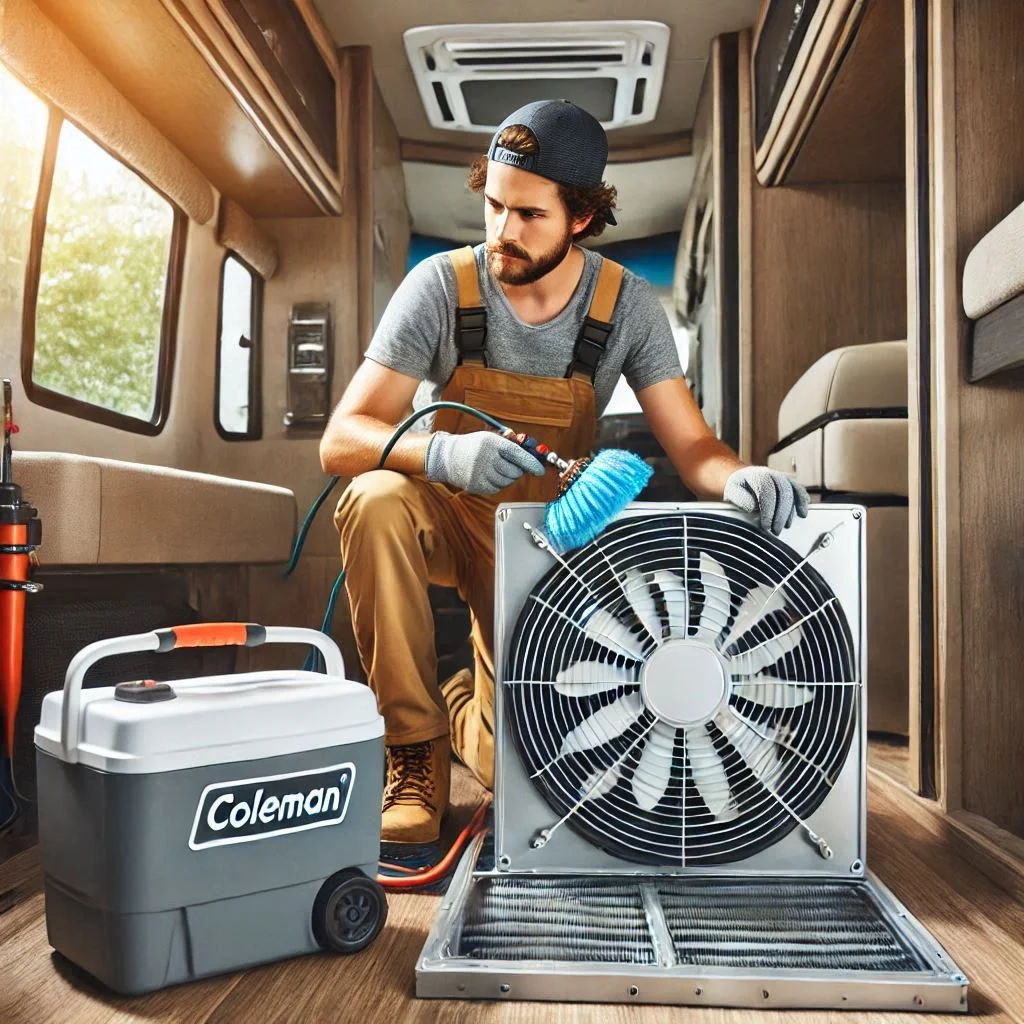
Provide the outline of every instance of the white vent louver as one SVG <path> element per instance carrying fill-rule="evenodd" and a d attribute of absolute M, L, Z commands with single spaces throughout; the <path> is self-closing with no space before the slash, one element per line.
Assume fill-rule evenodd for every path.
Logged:
<path fill-rule="evenodd" d="M 608 129 L 645 123 L 655 118 L 664 75 L 669 35 L 668 26 L 654 21 L 612 21 L 450 25 L 419 27 L 404 32 L 405 49 L 431 126 L 451 130 L 492 132 L 509 112 L 530 101 L 548 98 L 567 98 L 588 110 Z"/>

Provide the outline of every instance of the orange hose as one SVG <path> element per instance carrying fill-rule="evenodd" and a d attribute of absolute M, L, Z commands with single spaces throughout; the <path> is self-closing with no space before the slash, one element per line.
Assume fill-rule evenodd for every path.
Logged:
<path fill-rule="evenodd" d="M 24 591 L 0 591 L 0 708 L 4 721 L 4 739 L 8 756 L 13 757 L 16 715 L 22 686 L 24 613 L 26 595 Z M 0 554 L 0 579 L 24 581 L 28 578 L 29 559 L 27 554 Z M 21 546 L 27 544 L 27 526 L 23 524 L 0 524 L 0 545 Z"/>
<path fill-rule="evenodd" d="M 489 794 L 481 802 L 469 822 L 463 829 L 442 860 L 432 867 L 407 877 L 395 878 L 378 874 L 376 880 L 386 891 L 401 891 L 419 888 L 431 884 L 445 876 L 461 853 L 469 839 L 480 831 L 487 810 L 492 799 Z"/>

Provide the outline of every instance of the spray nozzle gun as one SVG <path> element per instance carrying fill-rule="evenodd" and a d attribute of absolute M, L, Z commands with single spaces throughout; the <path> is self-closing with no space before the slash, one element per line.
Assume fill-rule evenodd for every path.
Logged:
<path fill-rule="evenodd" d="M 545 445 L 529 435 L 515 432 L 510 428 L 505 428 L 501 433 L 503 437 L 514 442 L 531 454 L 543 464 L 553 466 L 561 473 L 569 469 L 570 463 L 560 458 L 558 454 Z"/>

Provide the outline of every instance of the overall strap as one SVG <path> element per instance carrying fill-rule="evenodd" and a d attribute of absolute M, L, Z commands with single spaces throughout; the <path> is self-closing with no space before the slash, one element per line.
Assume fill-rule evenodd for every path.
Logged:
<path fill-rule="evenodd" d="M 589 309 L 574 347 L 573 359 L 565 377 L 582 377 L 592 384 L 599 363 L 605 351 L 608 338 L 614 326 L 611 320 L 623 276 L 623 266 L 609 259 L 603 258 Z"/>
<path fill-rule="evenodd" d="M 458 353 L 458 363 L 468 362 L 486 365 L 485 348 L 487 328 L 486 312 L 481 299 L 475 255 L 472 246 L 466 246 L 448 253 L 456 275 L 458 298 L 455 323 L 454 340 Z"/>

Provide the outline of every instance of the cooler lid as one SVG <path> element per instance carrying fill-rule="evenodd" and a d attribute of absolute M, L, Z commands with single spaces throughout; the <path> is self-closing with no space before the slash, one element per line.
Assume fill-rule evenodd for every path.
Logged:
<path fill-rule="evenodd" d="M 380 738 L 385 728 L 372 691 L 365 685 L 338 677 L 298 670 L 277 670 L 169 681 L 158 686 L 121 686 L 120 696 L 112 686 L 83 689 L 80 694 L 77 761 L 102 771 L 137 774 L 175 770 L 282 755 Z M 60 737 L 65 691 L 46 694 L 35 734 L 36 747 L 55 757 L 69 761 Z M 147 699 L 147 690 L 164 699 Z M 173 691 L 173 698 L 162 688 L 166 685 Z"/>

